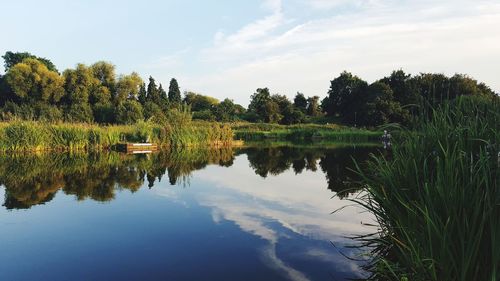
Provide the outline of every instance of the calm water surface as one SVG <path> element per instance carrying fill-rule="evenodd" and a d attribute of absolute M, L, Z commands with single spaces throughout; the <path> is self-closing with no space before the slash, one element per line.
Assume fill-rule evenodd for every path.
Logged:
<path fill-rule="evenodd" d="M 150 155 L 126 155 L 115 153 L 88 154 L 0 155 L 0 192 L 4 200 L 0 213 L 0 280 L 343 280 L 363 277 L 362 263 L 346 259 L 344 255 L 360 258 L 361 251 L 346 247 L 354 244 L 346 236 L 374 231 L 360 223 L 373 221 L 369 215 L 352 206 L 334 214 L 330 212 L 350 203 L 345 198 L 357 195 L 346 182 L 354 177 L 347 168 L 352 167 L 352 157 L 362 162 L 374 148 L 254 147 L 256 148 L 166 152 Z"/>

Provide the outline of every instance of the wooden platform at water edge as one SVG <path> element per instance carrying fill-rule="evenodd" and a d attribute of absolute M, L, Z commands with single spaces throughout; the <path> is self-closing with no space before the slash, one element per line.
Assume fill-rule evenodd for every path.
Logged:
<path fill-rule="evenodd" d="M 117 145 L 117 148 L 119 151 L 128 153 L 129 154 L 139 154 L 152 153 L 158 151 L 158 145 L 153 143 L 125 143 Z"/>

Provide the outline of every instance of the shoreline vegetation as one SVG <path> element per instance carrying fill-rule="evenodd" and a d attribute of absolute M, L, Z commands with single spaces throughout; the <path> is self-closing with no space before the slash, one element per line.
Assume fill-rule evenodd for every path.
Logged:
<path fill-rule="evenodd" d="M 243 123 L 234 124 L 213 122 L 195 121 L 176 126 L 166 124 L 162 125 L 149 122 L 141 122 L 131 125 L 104 125 L 80 123 L 51 123 L 35 121 L 12 121 L 8 122 L 0 122 L 0 151 L 56 151 L 109 150 L 120 144 L 128 142 L 152 142 L 165 149 L 172 148 L 242 146 L 247 143 L 270 141 L 274 142 L 279 141 L 318 143 L 330 142 L 349 143 L 372 143 L 380 138 L 381 132 L 362 129 L 356 129 L 334 125 L 310 125 L 291 126 Z"/>
<path fill-rule="evenodd" d="M 31 121 L 0 122 L 0 151 L 54 151 L 107 150 L 112 149 L 117 145 L 128 142 L 152 142 L 163 148 L 209 146 L 231 146 L 233 141 L 233 133 L 229 126 L 223 124 L 198 122 L 186 126 L 178 127 L 142 122 L 132 125 L 116 125 L 102 126 L 93 124 L 73 123 L 47 123 Z"/>
<path fill-rule="evenodd" d="M 363 177 L 361 182 L 367 192 L 366 196 L 354 200 L 376 216 L 380 230 L 372 236 L 357 237 L 371 250 L 373 262 L 368 269 L 373 273 L 372 280 L 419 280 L 440 281 L 499 280 L 500 272 L 500 99 L 462 97 L 454 101 L 429 110 L 413 130 L 403 130 L 394 144 L 391 157 L 373 156 L 367 168 L 357 169 Z"/>

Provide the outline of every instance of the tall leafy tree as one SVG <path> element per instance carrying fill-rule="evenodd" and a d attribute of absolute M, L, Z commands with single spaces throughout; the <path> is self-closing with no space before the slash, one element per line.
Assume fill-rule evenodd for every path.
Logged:
<path fill-rule="evenodd" d="M 307 115 L 312 116 L 319 116 L 321 113 L 319 101 L 319 96 L 312 96 L 314 97 L 309 97 L 307 100 Z"/>
<path fill-rule="evenodd" d="M 133 124 L 139 121 L 144 119 L 143 114 L 143 109 L 141 105 L 138 101 L 132 100 L 127 100 L 117 106 L 116 118 L 117 122 L 121 123 L 122 124 Z"/>
<path fill-rule="evenodd" d="M 39 57 L 38 57 L 27 52 L 15 52 L 7 51 L 2 57 L 4 60 L 4 64 L 5 70 L 7 73 L 9 69 L 15 65 L 22 62 L 24 60 L 29 58 L 32 59 L 36 59 L 46 66 L 48 70 L 56 72 L 58 72 L 58 71 L 54 64 L 49 60 L 45 58 Z"/>
<path fill-rule="evenodd" d="M 41 63 L 38 59 L 28 58 L 10 68 L 5 77 L 6 82 L 20 100 L 31 103 L 43 102 L 48 103 L 57 103 L 64 96 L 64 79 L 57 72 L 49 70 L 43 63 Z"/>
<path fill-rule="evenodd" d="M 159 106 L 161 107 L 163 111 L 167 111 L 168 110 L 169 102 L 168 95 L 164 89 L 163 88 L 162 84 L 160 83 L 158 90 L 159 91 L 159 95 L 160 99 L 159 100 Z"/>
<path fill-rule="evenodd" d="M 83 64 L 78 64 L 75 69 L 68 69 L 63 72 L 64 83 L 64 87 L 66 92 L 66 100 L 65 98 L 67 104 L 75 104 L 88 103 L 91 91 L 96 87 L 99 82 L 93 75 L 92 70 L 88 67 Z"/>
<path fill-rule="evenodd" d="M 331 85 L 328 94 L 326 109 L 327 114 L 331 116 L 339 115 L 346 122 L 356 124 L 357 115 L 363 105 L 363 94 L 368 86 L 367 83 L 358 77 L 348 72 L 345 71 L 340 74 L 340 76 L 331 81 Z"/>
<path fill-rule="evenodd" d="M 137 73 L 133 72 L 133 73 L 129 75 L 121 76 L 116 84 L 116 90 L 114 98 L 115 99 L 115 103 L 119 104 L 123 102 L 128 99 L 137 100 L 141 85 L 143 84 L 143 80 Z"/>
<path fill-rule="evenodd" d="M 170 103 L 173 104 L 180 104 L 182 100 L 181 93 L 177 80 L 174 78 L 172 78 L 170 82 L 168 94 L 168 98 Z"/>
<path fill-rule="evenodd" d="M 191 106 L 191 110 L 194 112 L 208 110 L 210 110 L 215 106 L 219 104 L 219 100 L 215 99 L 215 98 L 199 94 L 192 92 L 185 92 L 184 96 L 184 101 L 187 105 Z"/>
<path fill-rule="evenodd" d="M 409 120 L 409 112 L 401 107 L 399 102 L 395 101 L 393 92 L 390 86 L 381 82 L 375 82 L 368 87 L 365 97 L 365 103 L 358 117 L 358 124 L 370 126 L 375 126 L 385 124 L 392 122 L 405 123 Z"/>
<path fill-rule="evenodd" d="M 306 113 L 308 102 L 306 98 L 303 93 L 297 92 L 297 93 L 294 99 L 294 106 L 298 109 L 304 113 Z"/>
<path fill-rule="evenodd" d="M 102 85 L 106 87 L 112 92 L 114 91 L 116 81 L 115 66 L 112 64 L 108 62 L 103 61 L 99 61 L 99 62 L 94 63 L 91 67 L 94 77 L 98 79 Z"/>
<path fill-rule="evenodd" d="M 147 95 L 145 83 L 143 82 L 140 87 L 139 89 L 138 98 L 139 104 L 140 102 L 142 106 L 143 105 L 146 103 Z"/>
<path fill-rule="evenodd" d="M 255 116 L 257 121 L 261 122 L 272 123 L 277 123 L 281 120 L 282 116 L 280 113 L 280 106 L 276 101 L 272 99 L 268 88 L 259 88 L 251 97 L 251 101 L 249 105 L 249 112 Z"/>
<path fill-rule="evenodd" d="M 236 106 L 233 101 L 227 98 L 221 102 L 214 107 L 213 110 L 217 121 L 227 122 L 236 120 L 236 113 L 237 109 Z"/>
<path fill-rule="evenodd" d="M 154 103 L 158 104 L 160 100 L 160 95 L 159 90 L 153 77 L 150 76 L 149 78 L 149 82 L 147 88 L 147 101 L 150 101 Z"/>
<path fill-rule="evenodd" d="M 417 90 L 415 81 L 410 74 L 406 74 L 403 70 L 398 70 L 392 72 L 390 76 L 382 79 L 380 81 L 390 86 L 393 93 L 394 99 L 398 102 L 403 105 L 408 105 L 412 104 L 416 105 L 420 103 L 419 96 Z"/>

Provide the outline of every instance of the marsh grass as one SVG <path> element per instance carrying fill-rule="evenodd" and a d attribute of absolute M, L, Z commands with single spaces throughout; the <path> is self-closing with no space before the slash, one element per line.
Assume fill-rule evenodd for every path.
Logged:
<path fill-rule="evenodd" d="M 499 160 L 500 144 L 500 105 L 497 99 L 487 99 L 463 97 L 453 102 L 429 111 L 428 118 L 420 120 L 416 130 L 403 132 L 393 149 L 392 157 L 375 156 L 362 173 L 367 195 L 354 200 L 376 215 L 380 228 L 380 232 L 370 236 L 358 237 L 372 252 L 376 257 L 369 268 L 373 273 L 372 280 L 455 280 L 464 281 L 475 280 L 500 281 L 500 190 L 498 184 L 500 180 Z"/>
<path fill-rule="evenodd" d="M 290 125 L 243 123 L 236 123 L 231 126 L 235 133 L 235 138 L 247 141 L 274 140 L 303 141 L 336 141 L 340 142 L 361 141 L 370 141 L 379 140 L 382 133 L 378 131 L 344 127 L 334 124 L 327 125 L 309 124 Z"/>
<path fill-rule="evenodd" d="M 0 123 L 0 151 L 28 151 L 59 150 L 70 151 L 107 149 L 124 142 L 152 142 L 164 147 L 186 147 L 216 145 L 231 145 L 233 134 L 230 126 L 214 123 L 198 123 L 194 122 L 181 125 L 162 125 L 146 122 L 142 122 L 132 125 L 102 126 L 90 124 L 66 123 L 48 123 L 28 121 L 13 121 Z"/>

